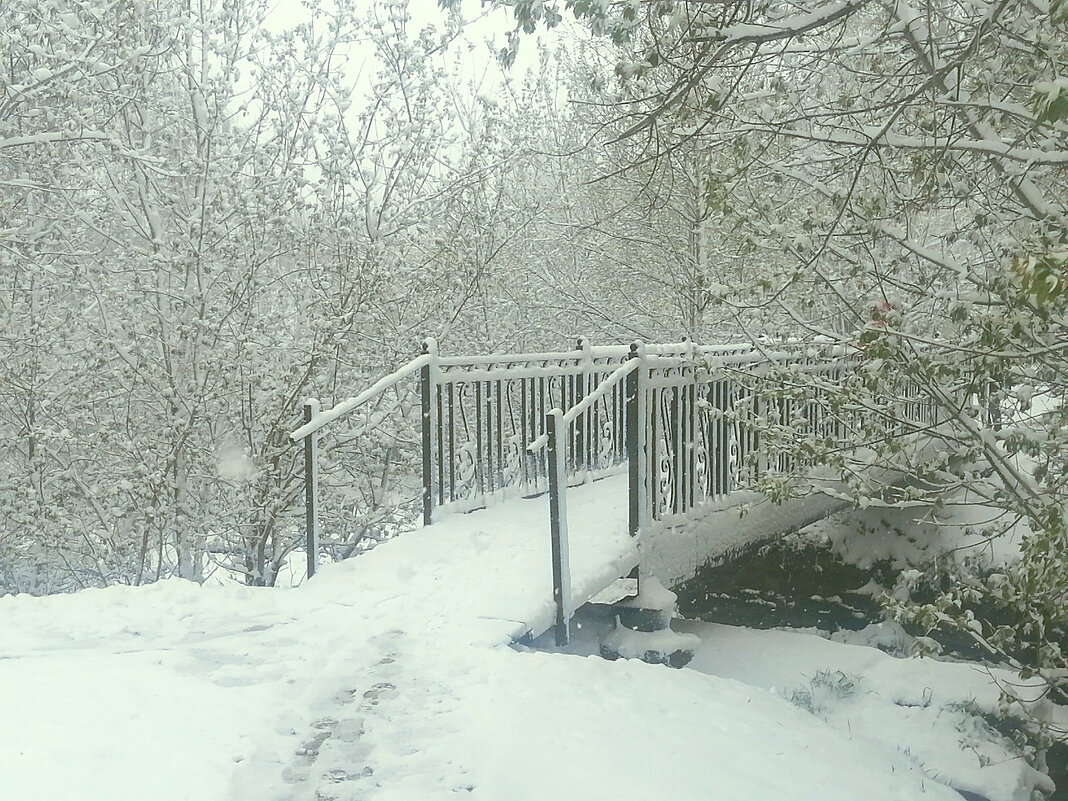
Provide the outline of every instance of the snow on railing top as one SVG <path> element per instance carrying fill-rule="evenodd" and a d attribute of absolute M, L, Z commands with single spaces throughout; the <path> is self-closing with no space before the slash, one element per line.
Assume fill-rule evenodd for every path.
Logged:
<path fill-rule="evenodd" d="M 378 381 L 362 393 L 337 404 L 328 410 L 315 413 L 310 421 L 290 433 L 290 440 L 297 441 L 315 432 L 336 419 L 345 415 L 398 383 L 431 362 L 434 358 L 432 353 L 426 353 L 410 361 L 402 367 Z"/>
<path fill-rule="evenodd" d="M 578 417 L 612 389 L 620 381 L 640 366 L 640 359 L 629 359 L 606 378 L 598 384 L 596 388 L 581 401 L 562 414 L 561 424 L 566 427 L 575 421 Z M 531 454 L 545 447 L 548 441 L 548 433 L 543 433 L 530 443 L 527 449 Z M 562 410 L 553 408 L 549 413 L 563 412 Z"/>
<path fill-rule="evenodd" d="M 298 441 L 351 412 L 426 366 L 431 366 L 435 383 L 531 377 L 584 371 L 593 360 L 626 359 L 632 351 L 630 345 L 591 346 L 583 338 L 577 350 L 477 356 L 438 356 L 436 342 L 429 338 L 425 343 L 426 352 L 379 380 L 359 395 L 347 399 L 326 410 L 318 410 L 318 402 L 313 403 L 312 419 L 289 434 L 291 440 Z M 680 342 L 642 345 L 642 362 L 649 368 L 665 368 L 691 362 L 697 356 L 702 356 L 712 370 L 762 361 L 774 362 L 800 359 L 816 354 L 792 350 L 768 350 L 755 343 L 736 343 L 721 345 L 700 345 L 687 340 Z M 569 424 L 636 367 L 627 364 L 606 377 L 596 392 L 564 415 L 565 424 Z M 820 348 L 822 358 L 847 355 L 853 349 L 840 345 Z M 530 444 L 531 451 L 544 447 L 546 438 L 543 434 Z"/>
<path fill-rule="evenodd" d="M 625 358 L 630 352 L 630 345 L 585 346 L 576 350 L 539 352 L 512 354 L 493 354 L 478 356 L 443 356 L 438 358 L 437 363 L 440 367 L 459 366 L 481 366 L 510 365 L 535 362 L 566 361 L 580 361 L 584 359 L 602 359 Z M 674 343 L 647 344 L 647 353 L 655 355 L 681 355 L 686 353 L 721 354 L 752 351 L 754 346 L 750 343 L 739 343 L 723 345 L 698 345 L 688 341 Z"/>

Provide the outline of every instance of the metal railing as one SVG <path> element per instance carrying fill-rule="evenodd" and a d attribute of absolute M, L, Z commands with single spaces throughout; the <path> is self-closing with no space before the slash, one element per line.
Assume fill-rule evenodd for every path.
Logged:
<path fill-rule="evenodd" d="M 437 509 L 469 511 L 507 497 L 540 495 L 548 490 L 549 472 L 546 454 L 529 451 L 528 445 L 544 433 L 545 414 L 553 407 L 578 405 L 630 354 L 627 346 L 593 347 L 583 338 L 572 351 L 461 357 L 439 355 L 435 340 L 427 339 L 421 354 L 359 394 L 322 411 L 318 400 L 310 399 L 303 404 L 303 424 L 289 435 L 293 441 L 303 443 L 305 462 L 305 526 L 309 576 L 314 573 L 319 548 L 321 479 L 320 433 L 348 416 L 374 406 L 388 391 L 420 410 L 417 437 L 421 463 L 405 464 L 411 483 L 421 483 L 422 520 L 429 526 Z M 564 444 L 564 484 L 577 484 L 615 472 L 626 462 L 622 387 L 600 394 L 591 403 L 582 423 L 572 428 Z M 368 414 L 362 424 L 343 438 L 349 442 L 383 424 L 382 415 Z"/>
<path fill-rule="evenodd" d="M 440 357 L 432 340 L 423 347 L 428 361 L 421 369 L 424 522 L 429 524 L 433 509 L 443 507 L 466 511 L 511 494 L 536 495 L 548 490 L 549 472 L 545 454 L 531 452 L 527 446 L 543 433 L 545 414 L 552 408 L 578 405 L 626 357 L 627 348 L 594 348 L 582 339 L 574 351 L 477 357 Z M 580 426 L 574 428 L 564 444 L 564 481 L 575 484 L 612 470 L 623 462 L 622 400 L 619 392 L 601 396 L 597 407 Z"/>
<path fill-rule="evenodd" d="M 566 641 L 570 598 L 567 559 L 566 488 L 628 469 L 628 531 L 635 536 L 642 526 L 753 486 L 767 477 L 804 469 L 813 458 L 796 444 L 809 440 L 829 449 L 855 440 L 858 432 L 869 429 L 866 407 L 838 397 L 838 388 L 866 357 L 857 348 L 793 345 L 773 349 L 757 344 L 702 346 L 691 343 L 595 347 L 582 338 L 574 351 L 468 357 L 441 356 L 434 340 L 426 340 L 421 354 L 360 394 L 323 411 L 313 399 L 304 404 L 304 424 L 289 436 L 305 445 L 305 522 L 309 576 L 314 573 L 319 543 L 319 431 L 393 390 L 406 405 L 419 407 L 418 451 L 422 462 L 403 465 L 413 483 L 421 483 L 422 523 L 430 525 L 436 509 L 471 510 L 513 495 L 549 494 L 557 638 Z M 931 421 L 930 404 L 914 386 L 906 385 L 899 402 L 918 427 Z M 381 425 L 381 418 L 368 413 L 359 431 Z"/>
<path fill-rule="evenodd" d="M 686 512 L 701 502 L 721 499 L 739 489 L 751 489 L 770 476 L 795 473 L 813 465 L 813 456 L 804 454 L 796 443 L 815 442 L 827 450 L 847 447 L 872 427 L 863 404 L 843 403 L 837 392 L 844 376 L 862 363 L 865 355 L 853 348 L 833 347 L 802 353 L 751 346 L 696 346 L 688 343 L 646 349 L 641 343 L 632 344 L 628 362 L 609 375 L 580 402 L 565 411 L 555 407 L 546 414 L 544 435 L 531 442 L 530 451 L 548 453 L 550 475 L 549 496 L 554 608 L 554 635 L 558 646 L 569 641 L 568 619 L 574 610 L 567 565 L 568 539 L 562 441 L 591 408 L 590 401 L 614 390 L 625 381 L 623 430 L 628 464 L 629 532 L 632 536 L 650 522 Z M 932 408 L 914 385 L 906 384 L 900 402 L 909 430 L 933 423 Z M 885 436 L 908 433 L 884 427 Z"/>

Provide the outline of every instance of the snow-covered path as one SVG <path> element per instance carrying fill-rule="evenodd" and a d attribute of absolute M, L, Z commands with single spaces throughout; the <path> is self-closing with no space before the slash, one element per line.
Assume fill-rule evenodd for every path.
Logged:
<path fill-rule="evenodd" d="M 356 559 L 327 568 L 306 586 L 286 591 L 168 581 L 141 588 L 115 588 L 47 598 L 0 598 L 0 797 L 90 801 L 289 801 L 318 799 L 430 801 L 458 797 L 491 801 L 632 798 L 805 801 L 960 799 L 956 793 L 932 781 L 915 760 L 849 737 L 763 687 L 704 673 L 568 654 L 521 652 L 507 646 L 515 634 L 547 627 L 552 614 L 547 535 L 509 505 L 451 518 L 393 540 Z M 626 505 L 622 479 L 569 493 L 576 593 L 598 589 L 633 565 L 637 555 L 623 523 Z"/>

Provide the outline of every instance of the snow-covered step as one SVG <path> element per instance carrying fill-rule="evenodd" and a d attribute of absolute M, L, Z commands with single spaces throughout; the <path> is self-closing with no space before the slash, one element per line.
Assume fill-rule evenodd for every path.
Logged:
<path fill-rule="evenodd" d="M 640 580 L 638 593 L 632 597 L 621 600 L 613 604 L 612 610 L 620 624 L 627 628 L 644 632 L 658 631 L 670 628 L 670 622 L 677 612 L 677 595 L 663 586 L 656 577 L 643 575 Z"/>
<path fill-rule="evenodd" d="M 699 638 L 694 635 L 676 633 L 669 628 L 656 631 L 637 631 L 618 624 L 613 631 L 605 637 L 600 646 L 601 657 L 611 660 L 622 658 L 627 659 L 638 659 L 651 664 L 661 664 L 680 669 L 691 661 L 700 642 Z"/>
<path fill-rule="evenodd" d="M 601 641 L 600 652 L 603 657 L 612 660 L 620 658 L 637 659 L 654 664 L 663 664 L 678 668 L 683 667 L 692 659 L 699 640 L 694 635 L 677 633 L 671 630 L 670 623 L 677 610 L 677 596 L 652 576 L 642 576 L 637 595 L 612 604 L 611 611 L 615 619 L 615 628 Z"/>

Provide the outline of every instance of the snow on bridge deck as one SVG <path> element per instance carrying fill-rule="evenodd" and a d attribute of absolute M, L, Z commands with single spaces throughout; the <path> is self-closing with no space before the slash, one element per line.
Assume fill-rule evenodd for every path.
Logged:
<path fill-rule="evenodd" d="M 550 627 L 554 614 L 550 560 L 548 495 L 529 498 L 515 498 L 466 514 L 444 514 L 430 526 L 401 535 L 401 539 L 417 538 L 405 546 L 416 550 L 438 574 L 434 600 L 443 612 L 453 609 L 457 614 L 514 623 L 510 633 L 515 639 L 529 632 L 540 634 Z M 618 475 L 568 489 L 567 496 L 572 592 L 577 607 L 639 564 L 638 543 L 627 534 L 627 475 Z"/>
<path fill-rule="evenodd" d="M 818 493 L 776 504 L 756 492 L 738 491 L 717 502 L 703 503 L 689 513 L 654 523 L 636 539 L 627 535 L 627 476 L 622 474 L 567 489 L 567 506 L 573 607 L 577 608 L 641 562 L 641 574 L 655 576 L 668 587 L 690 579 L 703 564 L 725 560 L 751 546 L 806 526 L 848 506 L 847 501 Z M 418 554 L 411 569 L 435 571 L 433 603 L 445 614 L 451 608 L 458 616 L 500 620 L 514 640 L 530 633 L 538 636 L 551 626 L 554 614 L 550 561 L 548 496 L 513 498 L 470 513 L 444 514 L 433 524 L 402 535 L 406 548 Z"/>
<path fill-rule="evenodd" d="M 777 505 L 755 491 L 738 491 L 719 501 L 702 504 L 687 514 L 654 523 L 636 539 L 627 535 L 627 475 L 618 475 L 567 489 L 567 506 L 573 607 L 577 608 L 641 562 L 641 574 L 655 576 L 668 587 L 690 579 L 703 564 L 725 560 L 754 545 L 801 528 L 848 506 L 847 502 L 826 494 L 814 494 Z M 420 538 L 419 552 L 440 570 L 438 602 L 443 609 L 451 607 L 464 614 L 513 622 L 513 639 L 529 633 L 538 635 L 550 628 L 554 613 L 550 567 L 547 495 L 530 498 L 515 498 L 466 514 L 446 514 L 430 526 L 401 536 Z M 474 581 L 481 585 L 480 593 L 458 592 Z"/>

